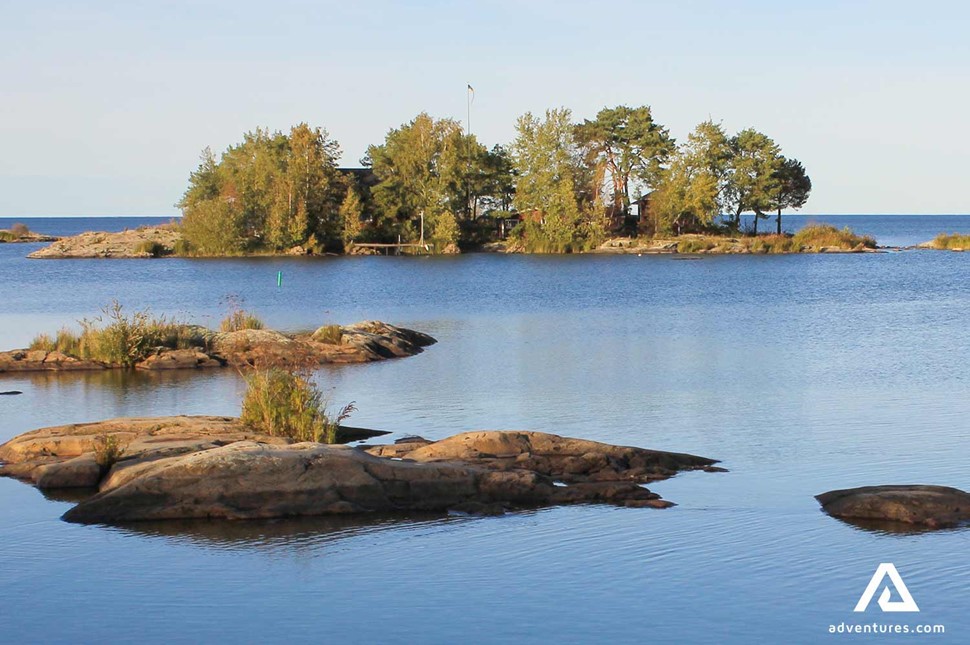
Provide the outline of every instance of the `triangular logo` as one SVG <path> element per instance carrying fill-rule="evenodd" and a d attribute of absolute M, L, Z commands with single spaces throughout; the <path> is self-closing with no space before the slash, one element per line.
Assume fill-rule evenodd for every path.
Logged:
<path fill-rule="evenodd" d="M 865 612 L 877 590 L 887 576 L 901 599 L 896 601 L 890 600 L 891 594 L 888 584 L 885 586 L 877 602 L 883 612 L 920 612 L 919 608 L 894 565 L 890 563 L 881 563 L 873 575 L 866 589 L 860 598 L 854 610 L 856 612 Z"/>

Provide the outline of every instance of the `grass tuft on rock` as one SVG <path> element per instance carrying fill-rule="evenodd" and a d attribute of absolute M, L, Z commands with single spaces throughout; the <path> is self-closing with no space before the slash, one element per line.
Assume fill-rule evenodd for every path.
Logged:
<path fill-rule="evenodd" d="M 278 367 L 272 367 L 267 369 L 256 369 L 245 375 L 247 390 L 243 400 L 240 420 L 259 433 L 289 438 L 298 441 L 308 441 L 324 443 L 336 443 L 339 424 L 357 409 L 352 401 L 332 416 L 327 410 L 328 402 L 316 386 L 308 370 L 291 370 Z"/>
<path fill-rule="evenodd" d="M 250 329 L 259 330 L 264 328 L 264 323 L 255 314 L 239 309 L 233 309 L 228 316 L 221 321 L 220 326 L 220 331 L 225 332 L 232 332 Z"/>
<path fill-rule="evenodd" d="M 339 345 L 342 341 L 343 332 L 341 326 L 337 325 L 325 325 L 316 330 L 313 334 L 312 339 L 321 343 Z"/>
<path fill-rule="evenodd" d="M 825 224 L 815 224 L 807 226 L 795 233 L 792 240 L 795 250 L 805 249 L 818 250 L 826 247 L 847 250 L 853 250 L 863 248 L 876 248 L 876 240 L 870 236 L 857 236 L 848 226 L 841 229 Z"/>
<path fill-rule="evenodd" d="M 82 320 L 80 334 L 64 328 L 53 338 L 47 334 L 40 334 L 30 343 L 30 349 L 61 352 L 72 357 L 131 367 L 159 349 L 178 349 L 205 348 L 208 343 L 208 334 L 203 328 L 186 324 L 163 317 L 154 317 L 146 310 L 127 314 L 120 303 L 116 301 L 102 310 L 102 315 L 92 320 Z"/>
<path fill-rule="evenodd" d="M 944 250 L 970 250 L 970 235 L 964 234 L 957 234 L 953 233 L 949 234 L 941 233 L 931 242 L 931 247 Z"/>

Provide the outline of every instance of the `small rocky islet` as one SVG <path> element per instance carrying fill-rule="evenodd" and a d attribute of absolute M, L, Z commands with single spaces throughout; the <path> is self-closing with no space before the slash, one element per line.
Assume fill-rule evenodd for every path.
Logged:
<path fill-rule="evenodd" d="M 415 355 L 436 342 L 435 338 L 423 333 L 379 321 L 366 321 L 346 326 L 326 325 L 311 333 L 289 334 L 267 329 L 243 329 L 235 331 L 218 332 L 191 325 L 192 336 L 202 339 L 198 346 L 185 348 L 158 347 L 147 356 L 133 365 L 135 369 L 152 370 L 217 368 L 229 366 L 241 367 L 255 365 L 306 365 L 336 363 L 361 363 Z M 123 368 L 122 364 L 93 360 L 67 354 L 61 351 L 37 349 L 18 349 L 0 352 L 0 373 L 14 372 L 98 370 Z"/>
<path fill-rule="evenodd" d="M 879 485 L 829 491 L 815 496 L 824 512 L 831 516 L 848 521 L 866 521 L 888 522 L 930 529 L 953 528 L 970 524 L 970 493 L 951 487 L 931 485 L 909 484 L 905 485 Z"/>
<path fill-rule="evenodd" d="M 692 455 L 620 446 L 538 432 L 512 431 L 467 432 L 436 441 L 410 436 L 388 445 L 360 446 L 301 443 L 255 433 L 232 417 L 183 416 L 155 418 L 127 418 L 47 428 L 25 433 L 0 446 L 0 476 L 16 477 L 43 489 L 90 488 L 98 491 L 65 513 L 65 521 L 112 524 L 146 520 L 206 519 L 260 519 L 369 513 L 450 512 L 490 515 L 517 509 L 581 503 L 604 503 L 630 507 L 664 508 L 673 505 L 642 485 L 692 470 L 719 471 L 716 460 Z M 98 464 L 95 445 L 106 436 L 125 443 L 124 456 L 109 466 Z M 342 431 L 344 440 L 376 433 L 351 429 Z"/>

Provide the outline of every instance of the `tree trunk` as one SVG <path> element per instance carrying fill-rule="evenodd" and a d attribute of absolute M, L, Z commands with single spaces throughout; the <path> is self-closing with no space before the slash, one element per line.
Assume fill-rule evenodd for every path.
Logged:
<path fill-rule="evenodd" d="M 760 218 L 760 213 L 757 211 L 755 211 L 754 216 L 754 223 L 753 232 L 756 237 L 758 234 L 758 222 Z"/>
<path fill-rule="evenodd" d="M 778 236 L 782 234 L 782 209 L 779 207 L 777 211 L 776 226 Z"/>

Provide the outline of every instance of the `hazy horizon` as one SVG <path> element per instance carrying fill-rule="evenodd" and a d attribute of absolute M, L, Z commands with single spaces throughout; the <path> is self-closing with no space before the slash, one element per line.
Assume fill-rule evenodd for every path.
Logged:
<path fill-rule="evenodd" d="M 204 146 L 220 152 L 257 127 L 284 130 L 301 121 L 326 128 L 343 147 L 342 165 L 357 165 L 367 146 L 420 112 L 466 120 L 466 83 L 475 87 L 471 129 L 485 145 L 510 142 L 517 116 L 560 106 L 572 108 L 575 119 L 592 118 L 602 106 L 646 104 L 679 141 L 699 122 L 712 116 L 732 132 L 752 125 L 777 140 L 785 154 L 803 161 L 815 185 L 803 214 L 961 214 L 970 212 L 970 199 L 961 185 L 970 167 L 970 127 L 963 113 L 970 91 L 970 48 L 962 32 L 970 17 L 970 7 L 954 3 L 923 3 L 918 14 L 901 2 L 790 6 L 767 2 L 601 3 L 593 13 L 579 2 L 480 2 L 468 7 L 439 2 L 340 4 L 280 0 L 269 9 L 252 2 L 214 2 L 145 6 L 107 2 L 85 7 L 65 2 L 0 6 L 0 70 L 6 82 L 0 122 L 5 153 L 0 160 L 0 217 L 178 216 L 175 206 Z"/>

